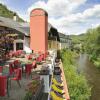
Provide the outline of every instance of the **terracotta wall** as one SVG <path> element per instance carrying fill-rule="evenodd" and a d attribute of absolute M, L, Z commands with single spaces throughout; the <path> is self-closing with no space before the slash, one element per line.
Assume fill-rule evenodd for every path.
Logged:
<path fill-rule="evenodd" d="M 48 14 L 42 9 L 38 9 L 40 8 L 32 10 L 31 14 L 30 15 L 30 37 L 31 35 L 30 40 L 30 48 L 35 52 L 41 51 L 42 52 L 46 52 L 48 48 Z"/>

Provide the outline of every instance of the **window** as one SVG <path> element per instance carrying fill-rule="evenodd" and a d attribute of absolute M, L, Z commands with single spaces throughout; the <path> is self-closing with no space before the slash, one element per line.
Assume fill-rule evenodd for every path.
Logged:
<path fill-rule="evenodd" d="M 23 50 L 23 43 L 16 43 L 16 50 Z"/>
<path fill-rule="evenodd" d="M 13 43 L 10 43 L 9 46 L 9 50 L 14 50 L 14 46 Z"/>

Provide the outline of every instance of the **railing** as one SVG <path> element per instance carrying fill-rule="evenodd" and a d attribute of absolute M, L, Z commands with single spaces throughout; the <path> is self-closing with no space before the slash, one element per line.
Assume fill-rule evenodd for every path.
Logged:
<path fill-rule="evenodd" d="M 32 95 L 32 100 L 41 100 L 43 93 L 44 87 L 43 82 L 44 84 L 43 80 L 42 80 L 37 90 L 33 96 Z"/>

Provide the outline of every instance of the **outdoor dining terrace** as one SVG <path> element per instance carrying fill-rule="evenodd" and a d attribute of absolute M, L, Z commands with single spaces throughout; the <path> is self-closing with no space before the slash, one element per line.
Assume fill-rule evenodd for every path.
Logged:
<path fill-rule="evenodd" d="M 9 59 L 4 62 L 0 63 L 0 100 L 24 100 L 26 98 L 32 98 L 34 99 L 31 100 L 36 100 L 33 98 L 35 98 L 39 97 L 40 93 L 39 92 L 41 91 L 42 96 L 46 95 L 48 94 L 43 93 L 42 95 L 42 92 L 44 89 L 44 81 L 41 77 L 40 73 L 44 74 L 41 72 L 47 67 L 45 67 L 48 63 L 52 63 L 47 59 L 51 56 L 47 53 L 43 53 L 39 52 L 36 54 L 35 53 L 31 54 L 24 54 L 26 53 L 20 50 L 16 52 L 10 52 L 9 55 Z M 32 92 L 32 96 L 31 94 Z"/>
<path fill-rule="evenodd" d="M 56 59 L 57 56 L 55 51 L 50 51 L 45 53 L 39 52 L 38 53 L 26 54 L 26 53 L 22 51 L 19 51 L 10 53 L 10 57 L 9 60 L 7 60 L 0 65 L 0 100 L 69 100 L 69 95 L 65 93 L 68 93 L 68 91 L 66 91 L 66 83 L 64 79 L 63 80 L 64 75 L 61 63 L 61 61 Z M 66 99 L 67 97 L 68 99 Z"/>

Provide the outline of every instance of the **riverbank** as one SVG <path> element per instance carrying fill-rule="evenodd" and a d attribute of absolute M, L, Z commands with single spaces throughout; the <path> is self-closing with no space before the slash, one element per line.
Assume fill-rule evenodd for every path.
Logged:
<path fill-rule="evenodd" d="M 77 73 L 77 68 L 74 60 L 75 54 L 75 53 L 68 50 L 62 50 L 61 53 L 61 58 L 63 63 L 64 69 L 66 80 L 68 84 L 69 93 L 70 97 L 71 100 L 89 100 L 90 94 L 91 94 L 90 89 L 85 78 L 82 74 Z"/>

